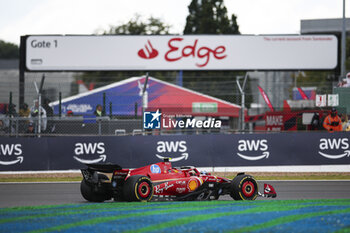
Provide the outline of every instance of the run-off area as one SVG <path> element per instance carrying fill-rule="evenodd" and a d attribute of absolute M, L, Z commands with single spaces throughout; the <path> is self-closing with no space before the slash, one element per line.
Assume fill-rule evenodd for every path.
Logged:
<path fill-rule="evenodd" d="M 11 208 L 0 208 L 0 228 L 2 232 L 21 232 L 25 231 L 36 232 L 49 232 L 53 231 L 74 232 L 175 232 L 247 232 L 251 231 L 258 232 L 326 232 L 349 231 L 350 221 L 350 199 L 313 199 L 309 200 L 268 200 L 246 201 L 224 201 L 226 200 L 195 202 L 157 202 L 139 203 L 121 202 L 69 204 Z"/>

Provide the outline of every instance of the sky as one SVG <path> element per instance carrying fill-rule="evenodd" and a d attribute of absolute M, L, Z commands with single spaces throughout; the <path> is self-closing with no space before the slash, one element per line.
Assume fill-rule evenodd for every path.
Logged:
<path fill-rule="evenodd" d="M 19 45 L 20 35 L 43 34 L 91 34 L 108 29 L 111 25 L 116 26 L 127 22 L 138 14 L 145 20 L 151 16 L 159 18 L 165 23 L 171 25 L 170 33 L 182 34 L 188 13 L 188 6 L 192 0 L 0 0 L 0 39 L 9 42 Z M 242 34 L 298 34 L 300 30 L 300 19 L 309 19 L 341 18 L 343 0 L 224 0 L 229 16 L 234 13 L 237 17 L 237 21 Z M 346 16 L 350 18 L 350 0 L 346 0 Z"/>

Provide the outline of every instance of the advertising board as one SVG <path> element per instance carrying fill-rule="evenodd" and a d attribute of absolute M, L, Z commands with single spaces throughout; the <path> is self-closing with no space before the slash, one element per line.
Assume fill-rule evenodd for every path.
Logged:
<path fill-rule="evenodd" d="M 219 134 L 197 135 L 147 136 L 120 136 L 98 137 L 53 137 L 31 138 L 12 138 L 0 137 L 0 171 L 24 171 L 47 170 L 65 170 L 85 168 L 85 164 L 100 163 L 115 163 L 125 168 L 132 168 L 144 166 L 148 164 L 160 162 L 165 158 L 171 158 L 171 162 L 174 162 L 174 166 L 185 166 L 194 165 L 200 167 L 274 166 L 335 165 L 350 165 L 350 138 L 348 132 L 338 132 L 332 133 L 324 132 L 316 133 L 298 133 L 245 134 L 219 135 Z"/>
<path fill-rule="evenodd" d="M 138 36 L 106 36 L 74 35 L 70 36 L 56 35 L 35 35 L 26 37 L 25 63 L 27 71 L 77 71 L 100 70 L 296 70 L 319 69 L 334 69 L 337 65 L 337 54 L 338 42 L 336 37 L 332 35 L 277 35 L 255 36 L 233 35 L 188 35 Z"/>

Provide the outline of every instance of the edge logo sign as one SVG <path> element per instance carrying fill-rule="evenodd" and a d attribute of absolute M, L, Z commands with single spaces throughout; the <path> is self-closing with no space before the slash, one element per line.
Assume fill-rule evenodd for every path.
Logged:
<path fill-rule="evenodd" d="M 175 62 L 180 60 L 183 58 L 190 58 L 195 61 L 195 65 L 198 67 L 204 67 L 212 60 L 221 60 L 227 58 L 226 47 L 223 45 L 219 45 L 215 47 L 210 48 L 206 45 L 199 43 L 199 39 L 195 39 L 194 41 L 185 40 L 181 37 L 175 37 L 168 40 L 168 46 L 167 50 L 164 55 L 164 59 L 168 62 Z M 137 55 L 143 59 L 151 59 L 156 58 L 159 54 L 158 50 L 154 48 L 149 39 L 146 44 L 145 43 L 144 48 L 139 49 Z"/>
<path fill-rule="evenodd" d="M 140 57 L 144 59 L 150 59 L 154 58 L 158 56 L 158 51 L 155 49 L 153 47 L 150 41 L 149 39 L 145 45 L 144 50 L 143 48 L 138 51 L 139 58 Z"/>
<path fill-rule="evenodd" d="M 157 144 L 157 149 L 156 147 L 157 153 L 156 155 L 159 159 L 164 160 L 165 158 L 169 158 L 171 162 L 174 162 L 182 160 L 187 160 L 189 155 L 187 152 L 187 150 L 186 141 L 158 141 Z M 175 154 L 181 153 L 179 157 L 172 158 L 172 157 L 168 155 L 171 155 L 175 153 L 177 153 Z M 158 154 L 158 153 L 162 153 L 167 155 L 169 156 L 164 156 L 164 157 Z"/>
<path fill-rule="evenodd" d="M 4 161 L 1 158 L 0 160 L 0 165 L 13 165 L 18 163 L 22 163 L 24 159 L 23 156 L 20 156 L 23 152 L 21 147 L 23 146 L 20 144 L 0 144 L 0 153 L 1 157 L 5 157 L 7 158 L 11 156 L 11 159 L 13 156 L 17 156 L 16 159 L 7 161 L 8 160 Z"/>
<path fill-rule="evenodd" d="M 322 156 L 329 159 L 338 159 L 348 156 L 346 157 L 350 157 L 350 152 L 349 147 L 350 149 L 349 143 L 349 139 L 347 138 L 335 138 L 331 139 L 321 138 L 320 140 L 319 149 L 318 153 Z M 343 150 L 343 152 L 339 154 L 329 154 L 322 151 L 326 151 L 325 150 L 329 151 L 330 150 Z"/>
<path fill-rule="evenodd" d="M 105 153 L 105 145 L 103 142 L 99 142 L 97 143 L 76 143 L 75 145 L 74 154 L 77 156 L 73 156 L 74 159 L 81 163 L 90 164 L 101 162 L 103 162 L 105 161 L 107 157 L 104 153 Z M 91 155 L 97 155 L 100 157 L 96 159 L 84 159 L 77 157 L 80 156 L 88 156 Z"/>
<path fill-rule="evenodd" d="M 237 155 L 243 159 L 252 161 L 259 160 L 264 158 L 268 159 L 270 154 L 268 150 L 268 143 L 266 139 L 261 139 L 263 140 L 239 140 L 238 143 L 238 150 Z M 259 154 L 257 155 L 251 155 L 250 156 L 251 152 L 259 152 Z M 247 153 L 248 151 L 249 155 L 242 153 Z"/>

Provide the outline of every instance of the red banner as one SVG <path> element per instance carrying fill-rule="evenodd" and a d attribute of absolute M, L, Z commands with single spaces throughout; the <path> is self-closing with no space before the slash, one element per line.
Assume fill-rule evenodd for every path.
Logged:
<path fill-rule="evenodd" d="M 304 100 L 308 100 L 308 98 L 304 91 L 299 87 L 297 88 L 301 96 Z"/>
<path fill-rule="evenodd" d="M 263 89 L 259 86 L 258 87 L 260 92 L 263 98 L 270 109 L 270 111 L 274 112 L 274 109 L 267 95 Z"/>

